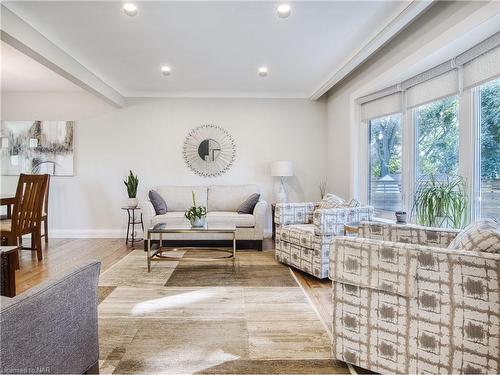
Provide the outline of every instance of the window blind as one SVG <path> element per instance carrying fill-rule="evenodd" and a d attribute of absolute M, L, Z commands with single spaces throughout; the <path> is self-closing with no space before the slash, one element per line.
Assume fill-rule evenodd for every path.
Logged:
<path fill-rule="evenodd" d="M 377 118 L 400 112 L 402 107 L 401 104 L 402 97 L 400 92 L 399 92 L 381 97 L 374 100 L 369 101 L 365 103 L 361 104 L 361 120 L 365 121 L 369 119 Z"/>
<path fill-rule="evenodd" d="M 358 99 L 357 103 L 361 105 L 361 120 L 365 120 L 380 117 L 399 112 L 405 109 L 410 109 L 439 99 L 458 94 L 460 89 L 468 89 L 500 76 L 500 31 L 454 58 L 406 80 L 397 85 L 389 87 Z M 406 108 L 402 108 L 402 92 L 406 92 Z"/>
<path fill-rule="evenodd" d="M 456 70 L 452 70 L 408 88 L 407 93 L 407 108 L 412 108 L 446 97 L 454 95 L 458 93 L 458 75 Z"/>
<path fill-rule="evenodd" d="M 479 85 L 485 82 L 496 78 L 500 76 L 500 47 L 497 47 L 477 57 L 463 66 L 463 87 L 466 89 Z"/>

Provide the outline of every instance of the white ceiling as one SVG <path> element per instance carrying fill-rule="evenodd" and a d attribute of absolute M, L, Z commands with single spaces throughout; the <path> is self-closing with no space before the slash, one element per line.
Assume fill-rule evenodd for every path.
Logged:
<path fill-rule="evenodd" d="M 334 72 L 339 69 L 375 35 L 407 6 L 409 2 L 393 1 L 308 1 L 292 3 L 292 15 L 287 19 L 278 18 L 276 12 L 277 2 L 229 2 L 153 2 L 137 1 L 139 12 L 136 17 L 127 17 L 122 10 L 122 1 L 89 2 L 85 1 L 18 1 L 2 3 L 124 96 L 225 96 L 308 97 Z M 20 78 L 24 73 L 6 71 L 6 75 L 17 74 L 17 79 L 6 78 L 6 85 L 22 85 Z M 257 68 L 263 65 L 269 67 L 269 76 L 263 79 L 257 75 Z M 159 71 L 162 64 L 171 65 L 172 75 L 164 78 Z"/>
<path fill-rule="evenodd" d="M 19 51 L 2 41 L 0 45 L 1 63 L 1 91 L 82 91 L 82 89 Z"/>

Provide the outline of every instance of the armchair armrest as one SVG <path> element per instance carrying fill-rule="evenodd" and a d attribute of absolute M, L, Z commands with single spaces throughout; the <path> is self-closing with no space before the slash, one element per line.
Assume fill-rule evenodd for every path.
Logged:
<path fill-rule="evenodd" d="M 300 203 L 280 203 L 276 204 L 275 213 L 275 223 L 278 225 L 305 224 L 309 224 L 312 223 L 312 218 L 316 203 L 312 202 L 304 202 Z"/>
<path fill-rule="evenodd" d="M 0 373 L 11 373 L 33 369 L 41 369 L 37 372 L 56 373 L 83 373 L 97 362 L 99 356 L 97 302 L 97 287 L 100 268 L 100 261 L 91 261 L 66 273 L 58 279 L 45 282 L 11 299 L 1 306 L 0 321 L 0 352 L 1 358 Z"/>
<path fill-rule="evenodd" d="M 389 241 L 415 244 L 426 245 L 437 247 L 446 248 L 460 231 L 456 229 L 428 227 L 412 224 L 391 224 L 367 221 L 361 223 L 360 233 L 361 237 Z"/>
<path fill-rule="evenodd" d="M 351 222 L 358 222 L 371 219 L 373 215 L 373 207 L 366 206 L 364 207 L 348 207 L 321 209 L 317 209 L 314 213 L 313 222 L 315 225 L 315 233 L 318 235 L 343 235 L 344 225 Z"/>
<path fill-rule="evenodd" d="M 142 217 L 145 231 L 150 228 L 152 227 L 152 219 L 155 215 L 156 217 L 156 212 L 152 204 L 149 200 L 145 200 L 140 203 L 140 205 L 142 212 Z"/>
<path fill-rule="evenodd" d="M 262 200 L 260 200 L 256 205 L 254 208 L 253 213 L 255 220 L 255 228 L 257 232 L 263 235 L 265 226 L 266 224 L 266 214 L 268 205 L 266 201 Z"/>

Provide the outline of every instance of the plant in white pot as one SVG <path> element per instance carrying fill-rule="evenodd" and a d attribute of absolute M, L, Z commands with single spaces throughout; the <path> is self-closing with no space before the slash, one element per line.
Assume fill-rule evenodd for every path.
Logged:
<path fill-rule="evenodd" d="M 133 172 L 131 170 L 126 180 L 124 180 L 124 183 L 127 189 L 128 197 L 129 197 L 128 202 L 128 207 L 133 208 L 137 207 L 138 203 L 137 196 L 137 190 L 139 181 L 137 176 L 134 176 Z"/>
<path fill-rule="evenodd" d="M 193 190 L 192 194 L 193 206 L 188 209 L 185 213 L 185 217 L 189 220 L 193 228 L 194 227 L 202 227 L 205 225 L 206 217 L 206 207 L 200 206 L 196 206 L 195 194 Z"/>

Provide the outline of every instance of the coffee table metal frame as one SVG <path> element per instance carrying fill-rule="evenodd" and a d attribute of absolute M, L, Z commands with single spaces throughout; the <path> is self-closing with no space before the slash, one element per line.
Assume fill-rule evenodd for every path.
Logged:
<path fill-rule="evenodd" d="M 236 259 L 236 227 L 206 227 L 197 228 L 160 226 L 158 227 L 154 227 L 147 230 L 147 257 L 148 273 L 151 269 L 151 260 L 166 261 L 178 261 L 185 259 L 199 261 L 214 261 L 224 259 Z M 209 233 L 232 234 L 232 248 L 208 247 L 192 247 L 170 248 L 163 247 L 163 234 L 172 234 L 174 233 L 178 234 L 181 233 Z M 229 255 L 218 257 L 205 258 L 191 257 L 179 257 L 164 255 L 164 253 L 173 253 L 187 249 L 206 250 L 229 253 Z M 150 237 L 153 234 L 159 234 L 159 245 L 151 244 L 151 241 L 156 241 Z"/>

